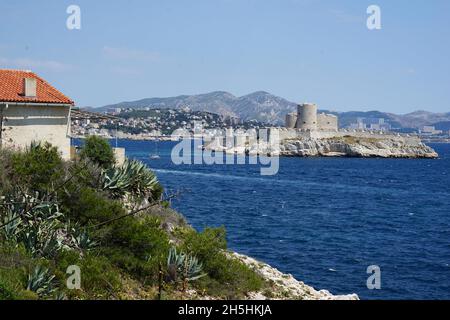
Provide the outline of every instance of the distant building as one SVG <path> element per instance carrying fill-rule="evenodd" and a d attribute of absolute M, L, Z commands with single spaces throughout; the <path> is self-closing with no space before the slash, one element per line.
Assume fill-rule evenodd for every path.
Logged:
<path fill-rule="evenodd" d="M 31 71 L 7 70 L 0 70 L 0 146 L 4 146 L 22 149 L 30 145 L 32 141 L 41 142 L 46 141 L 57 147 L 64 159 L 70 159 L 70 111 L 74 103 L 71 99 L 64 95 L 44 80 Z"/>
<path fill-rule="evenodd" d="M 391 130 L 391 126 L 389 123 L 385 122 L 385 118 L 366 118 L 358 117 L 355 123 L 351 123 L 348 127 L 350 129 L 360 130 L 364 130 L 369 129 L 367 130 L 384 131 L 389 131 Z"/>
<path fill-rule="evenodd" d="M 106 113 L 113 114 L 111 115 L 116 115 L 120 113 L 121 113 L 122 109 L 120 108 L 108 108 Z"/>
<path fill-rule="evenodd" d="M 290 113 L 286 115 L 286 122 L 285 124 L 286 128 L 294 128 L 303 130 L 316 131 L 338 131 L 338 119 L 336 115 L 322 113 L 318 114 L 317 111 L 317 104 L 306 103 L 298 105 L 297 113 Z"/>
<path fill-rule="evenodd" d="M 441 130 L 436 130 L 434 126 L 423 126 L 422 130 L 421 131 L 422 134 L 434 135 L 438 135 L 443 133 L 443 131 Z"/>

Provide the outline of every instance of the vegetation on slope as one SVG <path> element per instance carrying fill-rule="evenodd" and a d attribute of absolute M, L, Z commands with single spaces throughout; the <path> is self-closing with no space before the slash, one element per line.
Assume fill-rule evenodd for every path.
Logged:
<path fill-rule="evenodd" d="M 105 143 L 96 139 L 85 145 L 79 160 L 67 163 L 61 159 L 56 148 L 48 144 L 33 144 L 23 152 L 0 149 L 0 299 L 181 299 L 204 295 L 222 298 L 241 298 L 251 291 L 261 290 L 266 284 L 261 277 L 238 260 L 227 258 L 226 251 L 227 246 L 224 228 L 210 228 L 197 232 L 187 224 L 184 218 L 169 207 L 170 196 L 164 196 L 163 189 L 153 172 L 140 162 L 131 160 L 120 166 L 114 165 L 113 153 L 108 151 Z M 73 266 L 80 269 L 81 285 L 79 289 L 68 286 L 72 282 Z"/>

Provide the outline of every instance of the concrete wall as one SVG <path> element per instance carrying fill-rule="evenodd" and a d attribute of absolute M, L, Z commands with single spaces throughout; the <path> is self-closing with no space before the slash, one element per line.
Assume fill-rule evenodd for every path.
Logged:
<path fill-rule="evenodd" d="M 337 131 L 338 129 L 338 118 L 334 115 L 322 113 L 321 113 L 317 115 L 317 121 L 318 125 L 317 129 L 319 130 L 326 131 Z"/>
<path fill-rule="evenodd" d="M 46 141 L 57 147 L 64 159 L 70 160 L 70 124 L 69 119 L 70 107 L 57 106 L 18 106 L 10 104 L 7 109 L 4 109 L 3 134 L 3 146 L 8 147 L 23 149 L 30 145 L 32 141 Z"/>

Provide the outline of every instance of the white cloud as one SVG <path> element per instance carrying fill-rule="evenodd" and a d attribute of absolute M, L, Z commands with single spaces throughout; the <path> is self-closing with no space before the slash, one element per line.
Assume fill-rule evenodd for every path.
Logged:
<path fill-rule="evenodd" d="M 42 69 L 50 71 L 59 72 L 63 72 L 69 70 L 73 68 L 71 65 L 56 61 L 52 60 L 39 60 L 28 58 L 19 58 L 11 59 L 0 57 L 0 64 L 2 67 L 9 68 L 34 69 Z"/>
<path fill-rule="evenodd" d="M 106 57 L 114 59 L 134 61 L 139 61 L 154 62 L 159 61 L 160 57 L 159 53 L 132 49 L 106 46 L 103 46 L 103 53 Z"/>

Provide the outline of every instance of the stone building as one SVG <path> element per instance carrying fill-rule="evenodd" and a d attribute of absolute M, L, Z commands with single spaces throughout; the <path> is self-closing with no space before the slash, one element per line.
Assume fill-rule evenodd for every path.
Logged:
<path fill-rule="evenodd" d="M 317 105 L 309 103 L 305 103 L 298 105 L 297 113 L 290 113 L 286 115 L 286 122 L 285 126 L 289 129 L 298 129 L 304 131 L 338 131 L 338 119 L 336 115 L 322 113 L 318 114 Z"/>
<path fill-rule="evenodd" d="M 22 149 L 30 145 L 32 141 L 41 142 L 46 141 L 57 147 L 64 159 L 70 159 L 70 112 L 74 102 L 69 98 L 60 92 L 44 80 L 31 71 L 9 70 L 0 70 L 0 147 L 8 147 Z"/>

